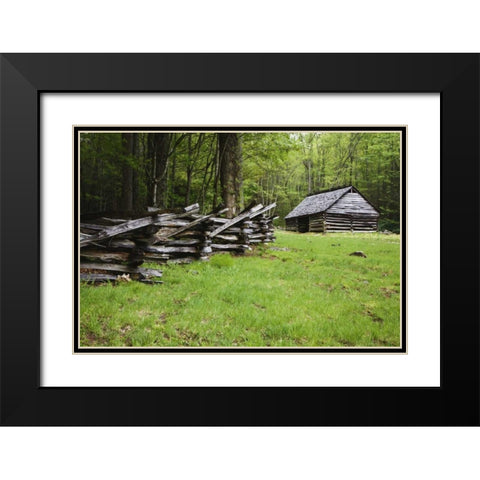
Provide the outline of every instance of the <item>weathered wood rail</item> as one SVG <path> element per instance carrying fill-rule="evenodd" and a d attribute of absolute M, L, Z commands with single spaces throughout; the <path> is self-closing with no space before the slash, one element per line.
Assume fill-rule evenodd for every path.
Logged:
<path fill-rule="evenodd" d="M 273 222 L 274 217 L 266 215 L 277 205 L 273 203 L 265 207 L 261 204 L 250 206 L 233 219 L 220 217 L 229 209 L 217 210 L 207 215 L 198 214 L 199 206 L 196 204 L 186 207 L 182 213 L 159 213 L 158 209 L 148 209 L 148 216 L 129 220 L 100 217 L 97 221 L 80 224 L 80 277 L 82 281 L 97 283 L 101 282 L 132 279 L 148 283 L 159 283 L 158 279 L 162 277 L 162 271 L 140 267 L 144 262 L 161 264 L 170 263 L 190 263 L 196 260 L 208 260 L 212 254 L 224 252 L 242 254 L 258 243 L 266 243 L 275 241 Z"/>

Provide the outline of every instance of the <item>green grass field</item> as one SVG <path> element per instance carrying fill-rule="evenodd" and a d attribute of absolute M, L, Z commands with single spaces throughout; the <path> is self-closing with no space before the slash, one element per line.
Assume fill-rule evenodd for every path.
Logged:
<path fill-rule="evenodd" d="M 233 347 L 271 346 L 280 347 L 380 347 L 400 345 L 400 237 L 396 235 L 368 234 L 301 234 L 277 231 L 277 241 L 272 244 L 262 245 L 244 256 L 214 255 L 209 262 L 198 262 L 188 265 L 163 265 L 163 284 L 147 285 L 132 281 L 113 285 L 94 286 L 82 284 L 80 288 L 80 328 L 81 346 L 112 347 L 167 347 L 178 346 Z M 348 255 L 357 250 L 363 251 L 367 258 Z"/>

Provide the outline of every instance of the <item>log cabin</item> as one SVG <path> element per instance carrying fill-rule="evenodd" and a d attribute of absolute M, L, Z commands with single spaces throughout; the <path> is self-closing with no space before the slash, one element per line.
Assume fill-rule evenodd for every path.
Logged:
<path fill-rule="evenodd" d="M 374 232 L 378 230 L 378 223 L 379 213 L 371 203 L 353 185 L 324 192 L 309 195 L 285 217 L 286 229 L 302 233 L 307 232 Z"/>

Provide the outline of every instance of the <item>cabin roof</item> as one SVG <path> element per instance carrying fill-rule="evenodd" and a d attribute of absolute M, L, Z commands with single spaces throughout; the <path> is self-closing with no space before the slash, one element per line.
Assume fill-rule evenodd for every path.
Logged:
<path fill-rule="evenodd" d="M 285 219 L 292 218 L 319 213 L 323 212 L 328 209 L 338 201 L 342 197 L 353 189 L 354 192 L 359 194 L 374 208 L 356 188 L 351 186 L 340 188 L 308 196 L 287 215 L 286 215 Z"/>

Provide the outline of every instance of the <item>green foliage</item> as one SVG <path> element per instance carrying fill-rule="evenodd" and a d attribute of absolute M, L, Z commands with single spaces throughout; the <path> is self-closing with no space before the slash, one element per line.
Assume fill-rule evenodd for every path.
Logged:
<path fill-rule="evenodd" d="M 199 262 L 189 265 L 164 265 L 164 284 L 151 286 L 133 282 L 101 286 L 81 285 L 80 328 L 81 346 L 299 346 L 365 346 L 398 346 L 400 341 L 400 239 L 398 235 L 364 234 L 299 234 L 277 231 L 277 243 L 254 250 L 250 255 L 235 257 L 223 254 L 212 257 L 211 262 Z M 367 258 L 348 255 L 357 250 L 363 251 Z"/>
<path fill-rule="evenodd" d="M 326 189 L 349 185 L 354 185 L 380 210 L 382 220 L 398 226 L 400 219 L 400 134 L 393 132 L 246 132 L 241 135 L 243 163 L 242 179 L 243 201 L 246 205 L 253 200 L 265 204 L 277 202 L 276 214 L 282 218 L 308 194 Z M 123 171 L 125 164 L 133 168 L 135 204 L 145 207 L 152 204 L 153 190 L 155 183 L 162 191 L 158 193 L 167 207 L 182 207 L 189 203 L 199 203 L 203 212 L 209 211 L 221 202 L 217 137 L 217 133 L 169 133 L 169 148 L 165 172 L 155 172 L 155 152 L 151 151 L 151 133 L 139 132 L 136 137 L 135 154 L 126 155 L 120 133 L 82 133 L 80 142 L 81 150 L 81 213 L 119 209 L 125 182 Z"/>
<path fill-rule="evenodd" d="M 400 226 L 399 222 L 385 218 L 386 219 L 381 219 L 379 220 L 378 229 L 380 231 L 385 231 L 385 230 L 398 234 L 400 233 Z"/>

